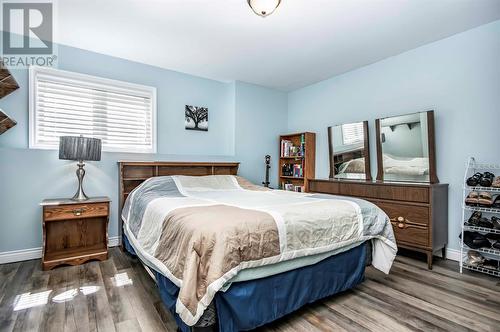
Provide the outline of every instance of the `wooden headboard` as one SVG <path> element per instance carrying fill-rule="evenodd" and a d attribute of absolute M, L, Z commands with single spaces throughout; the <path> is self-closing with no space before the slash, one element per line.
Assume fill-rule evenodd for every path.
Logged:
<path fill-rule="evenodd" d="M 149 178 L 158 176 L 179 175 L 197 176 L 212 175 L 237 175 L 239 164 L 238 162 L 166 162 L 156 161 L 152 162 L 132 161 L 119 161 L 119 196 L 120 200 L 119 205 L 119 233 L 121 241 L 122 227 L 121 211 L 125 201 L 130 192 L 143 182 Z"/>

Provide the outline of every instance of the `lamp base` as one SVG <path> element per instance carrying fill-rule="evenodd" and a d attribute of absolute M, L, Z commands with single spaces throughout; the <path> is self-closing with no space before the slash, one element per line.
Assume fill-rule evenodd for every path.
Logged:
<path fill-rule="evenodd" d="M 76 173 L 78 180 L 79 186 L 78 184 L 78 189 L 74 196 L 73 195 L 72 200 L 77 201 L 85 201 L 89 199 L 87 195 L 85 193 L 83 189 L 83 179 L 85 175 L 84 165 L 83 161 L 79 161 L 78 166 Z"/>
<path fill-rule="evenodd" d="M 71 198 L 71 200 L 76 201 L 85 201 L 89 199 L 89 197 L 84 193 L 82 194 L 78 192 Z"/>

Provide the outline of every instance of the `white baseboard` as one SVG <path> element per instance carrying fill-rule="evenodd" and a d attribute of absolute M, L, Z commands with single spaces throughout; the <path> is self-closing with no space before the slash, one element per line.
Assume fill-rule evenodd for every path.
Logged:
<path fill-rule="evenodd" d="M 460 261 L 460 258 L 461 254 L 460 250 L 453 249 L 449 249 L 449 247 L 446 251 L 447 259 L 448 259 L 456 261 Z"/>
<path fill-rule="evenodd" d="M 460 250 L 453 249 L 447 248 L 446 251 L 446 259 L 452 260 L 455 261 L 460 261 Z M 437 255 L 435 256 L 441 257 L 441 252 L 440 250 L 434 254 Z"/>
<path fill-rule="evenodd" d="M 108 247 L 115 247 L 120 245 L 120 237 L 116 236 L 117 237 L 112 237 L 108 238 Z"/>
<path fill-rule="evenodd" d="M 38 259 L 42 257 L 42 248 L 33 248 L 29 249 L 25 249 L 5 252 L 0 253 L 0 264 L 23 261 L 27 260 Z"/>
<path fill-rule="evenodd" d="M 5 252 L 0 252 L 0 264 L 3 264 L 28 260 L 37 259 L 42 258 L 42 248 L 40 247 L 38 248 L 34 248 L 18 250 Z M 120 245 L 119 237 L 110 237 L 108 240 L 108 247 L 114 247 Z"/>

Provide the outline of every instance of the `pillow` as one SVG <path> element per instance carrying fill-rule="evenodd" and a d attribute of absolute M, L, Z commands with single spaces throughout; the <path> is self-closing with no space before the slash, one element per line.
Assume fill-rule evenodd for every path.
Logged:
<path fill-rule="evenodd" d="M 343 173 L 365 173 L 365 163 L 364 158 L 357 158 L 359 159 L 354 159 L 348 162 L 344 169 L 343 168 Z"/>

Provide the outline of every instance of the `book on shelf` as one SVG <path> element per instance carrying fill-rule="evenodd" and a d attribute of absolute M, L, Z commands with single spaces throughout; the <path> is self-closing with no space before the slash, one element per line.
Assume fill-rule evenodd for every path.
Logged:
<path fill-rule="evenodd" d="M 282 176 L 287 176 L 292 177 L 301 178 L 304 176 L 303 165 L 301 164 L 284 163 L 282 166 L 282 173 L 281 171 Z"/>
<path fill-rule="evenodd" d="M 281 154 L 280 152 L 281 157 L 299 157 L 303 156 L 303 154 L 305 143 L 302 143 L 302 140 L 301 142 L 301 146 L 295 146 L 290 140 L 286 140 L 285 139 L 281 140 Z"/>
<path fill-rule="evenodd" d="M 303 177 L 303 168 L 301 164 L 294 164 L 293 167 L 293 176 L 296 177 Z"/>
<path fill-rule="evenodd" d="M 301 140 L 300 151 L 300 155 L 303 156 L 305 155 L 305 134 L 301 134 Z"/>
<path fill-rule="evenodd" d="M 282 182 L 281 188 L 286 191 L 303 192 L 305 191 L 305 186 L 295 185 L 291 183 Z"/>
<path fill-rule="evenodd" d="M 302 186 L 294 186 L 294 191 L 297 192 L 304 192 L 305 190 L 304 188 L 306 187 Z"/>
<path fill-rule="evenodd" d="M 293 176 L 293 164 L 286 163 L 282 165 L 282 176 Z"/>

